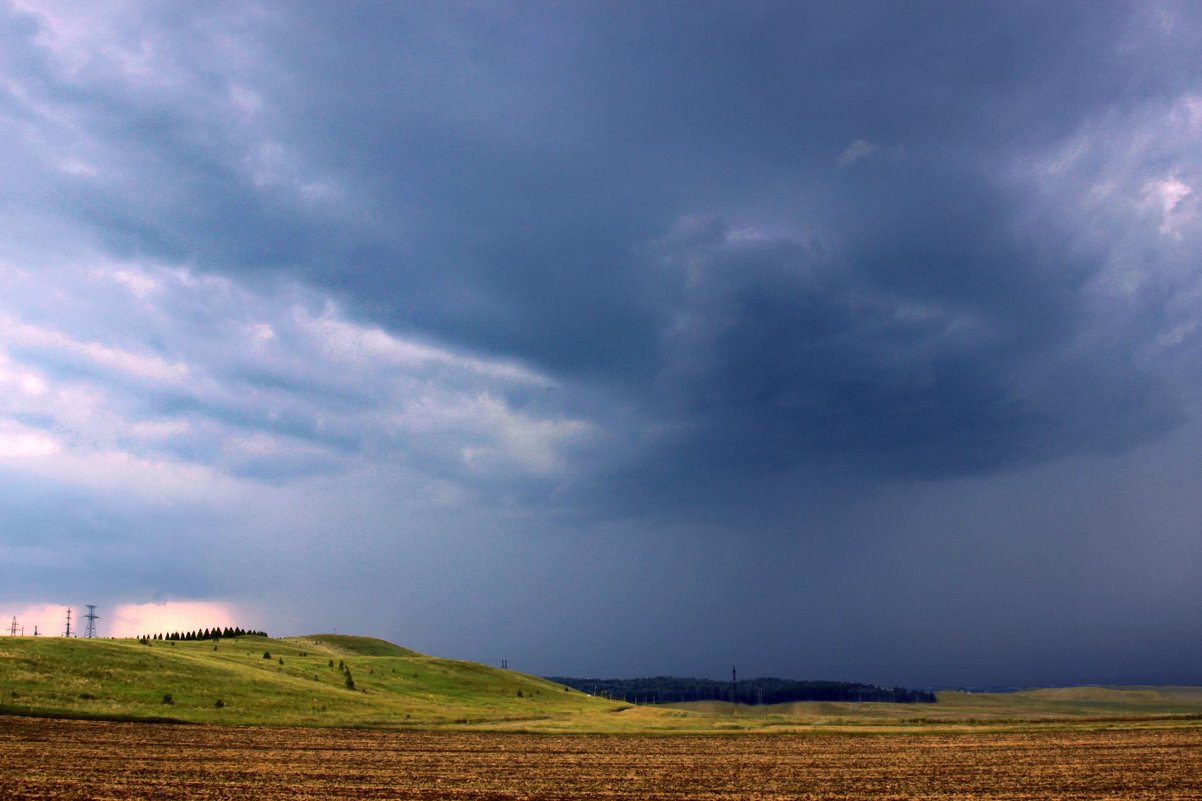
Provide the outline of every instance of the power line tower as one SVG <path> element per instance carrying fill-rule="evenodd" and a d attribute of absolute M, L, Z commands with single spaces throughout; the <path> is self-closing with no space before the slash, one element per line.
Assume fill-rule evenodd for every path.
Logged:
<path fill-rule="evenodd" d="M 71 608 L 68 606 L 66 614 L 66 625 L 64 637 L 69 638 L 71 637 Z"/>
<path fill-rule="evenodd" d="M 95 621 L 99 619 L 95 612 L 96 605 L 86 605 L 88 612 L 84 617 L 87 622 L 84 636 L 87 638 L 94 638 L 96 635 Z"/>
<path fill-rule="evenodd" d="M 10 630 L 10 636 L 16 636 L 18 629 L 18 624 L 15 615 L 12 619 Z"/>

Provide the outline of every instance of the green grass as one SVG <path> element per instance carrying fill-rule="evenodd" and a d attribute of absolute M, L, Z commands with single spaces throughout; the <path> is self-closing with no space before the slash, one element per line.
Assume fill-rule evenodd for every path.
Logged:
<path fill-rule="evenodd" d="M 16 637 L 0 638 L 0 713 L 75 718 L 282 726 L 325 726 L 617 733 L 708 733 L 854 731 L 863 732 L 979 730 L 1000 728 L 1202 726 L 1202 687 L 1044 689 L 1005 694 L 940 693 L 938 704 L 800 703 L 748 707 L 716 702 L 663 706 L 638 706 L 595 698 L 533 676 L 474 663 L 431 657 L 373 638 L 323 634 L 281 639 L 251 637 L 205 642 L 184 642 Z M 347 688 L 347 670 L 355 688 Z"/>
<path fill-rule="evenodd" d="M 876 730 L 938 730 L 959 727 L 978 728 L 1068 726 L 1079 728 L 1120 725 L 1202 725 L 1202 687 L 1076 687 L 1036 689 L 1011 693 L 981 693 L 939 692 L 936 704 L 904 704 L 832 702 L 800 702 L 759 706 L 734 706 L 725 702 L 713 701 L 673 704 L 669 707 L 732 721 L 742 719 L 745 726 L 792 727 L 799 725 L 837 729 Z"/>
<path fill-rule="evenodd" d="M 494 726 L 533 721 L 562 722 L 608 713 L 622 705 L 593 698 L 535 677 L 467 662 L 429 657 L 379 640 L 333 635 L 281 639 L 248 637 L 212 642 L 151 642 L 20 637 L 0 639 L 0 713 L 60 715 L 66 717 L 122 719 L 168 719 L 185 722 L 272 725 L 421 727 L 490 725 Z M 348 689 L 345 670 L 352 676 L 355 690 Z"/>
<path fill-rule="evenodd" d="M 316 648 L 323 646 L 328 650 L 342 654 L 362 656 L 422 656 L 417 652 L 377 638 L 348 635 L 326 634 L 316 634 L 295 638 L 289 638 L 289 641 L 302 645 L 308 644 Z"/>

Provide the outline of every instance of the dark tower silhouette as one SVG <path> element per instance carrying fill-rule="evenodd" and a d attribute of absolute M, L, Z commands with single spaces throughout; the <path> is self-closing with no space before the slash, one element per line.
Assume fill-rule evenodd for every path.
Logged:
<path fill-rule="evenodd" d="M 67 639 L 71 637 L 71 608 L 68 606 L 66 614 L 66 626 L 64 635 Z"/>
<path fill-rule="evenodd" d="M 95 612 L 95 605 L 88 604 L 87 607 L 88 613 L 84 617 L 87 622 L 84 636 L 87 638 L 93 638 L 96 636 L 95 621 L 99 619 Z"/>

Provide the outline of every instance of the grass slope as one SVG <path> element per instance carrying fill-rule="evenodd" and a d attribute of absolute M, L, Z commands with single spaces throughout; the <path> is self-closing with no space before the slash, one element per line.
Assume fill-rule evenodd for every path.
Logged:
<path fill-rule="evenodd" d="M 179 642 L 18 637 L 0 638 L 0 714 L 246 725 L 323 726 L 618 733 L 711 733 L 807 731 L 912 732 L 1058 726 L 1095 727 L 1202 726 L 1202 687 L 1124 688 L 1059 688 L 1004 694 L 940 693 L 938 704 L 913 704 L 804 702 L 753 707 L 710 702 L 654 707 L 607 701 L 531 676 L 474 663 L 431 657 L 373 638 L 323 634 L 283 639 L 244 637 L 214 642 Z M 347 670 L 353 679 L 354 689 L 347 688 Z"/>
<path fill-rule="evenodd" d="M 16 637 L 0 639 L 0 713 L 119 719 L 168 719 L 185 722 L 270 725 L 423 727 L 493 725 L 539 722 L 569 724 L 582 718 L 610 715 L 626 705 L 596 699 L 535 677 L 473 663 L 426 656 L 380 640 L 340 635 L 318 635 L 286 639 L 247 637 L 212 642 L 181 642 L 117 640 Z M 355 690 L 348 689 L 344 667 L 353 678 Z"/>

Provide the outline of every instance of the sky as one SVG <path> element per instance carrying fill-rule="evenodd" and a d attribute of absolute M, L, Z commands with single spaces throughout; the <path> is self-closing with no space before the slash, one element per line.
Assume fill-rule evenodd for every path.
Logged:
<path fill-rule="evenodd" d="M 378 636 L 427 653 L 568 676 L 768 676 L 930 686 L 1202 682 L 1202 58 L 1202 9 L 1190 2 L 275 2 L 0 1 L 0 622 L 61 635 L 66 608 L 94 604 L 102 637 L 231 624 L 286 635 L 333 631 Z"/>

